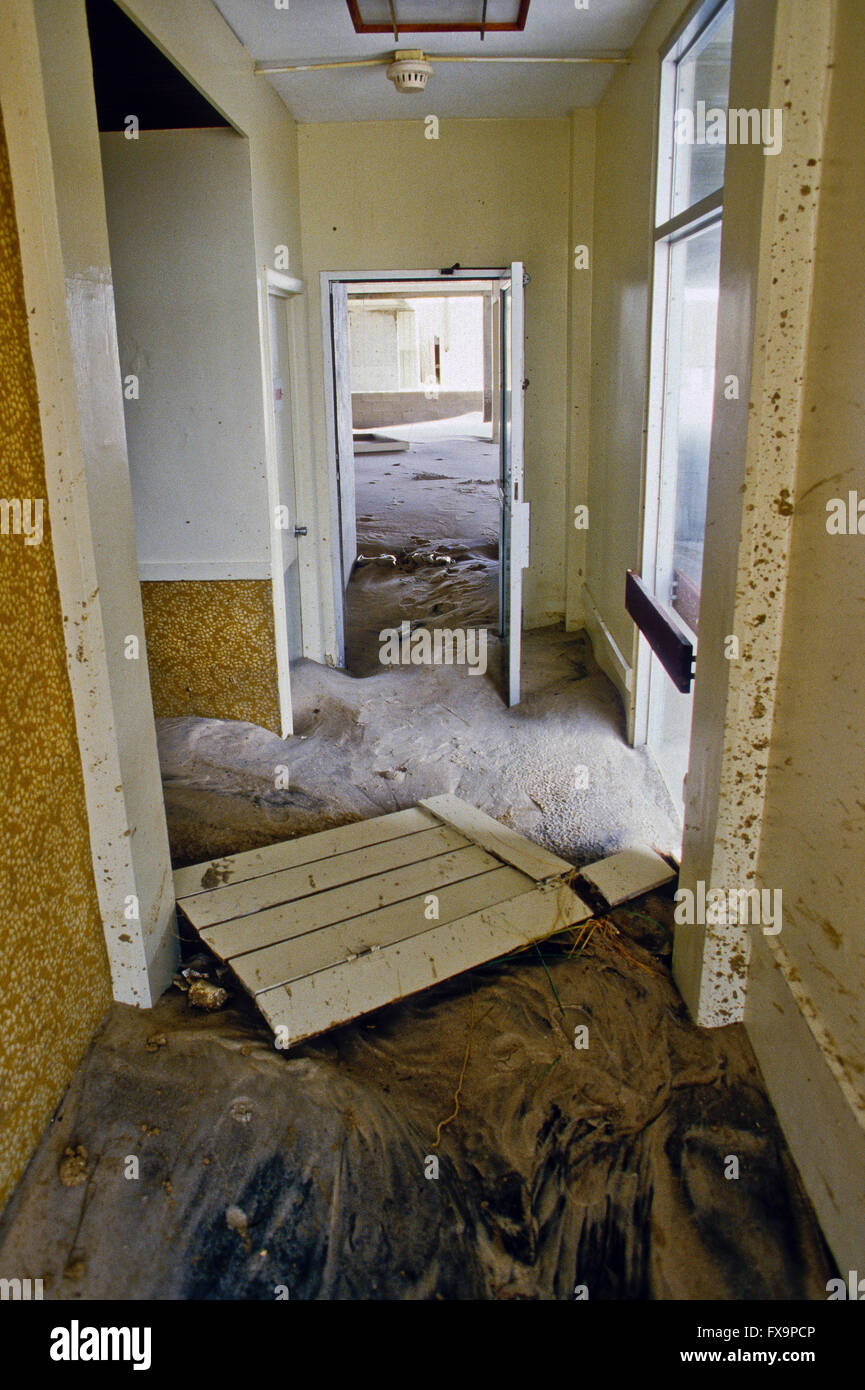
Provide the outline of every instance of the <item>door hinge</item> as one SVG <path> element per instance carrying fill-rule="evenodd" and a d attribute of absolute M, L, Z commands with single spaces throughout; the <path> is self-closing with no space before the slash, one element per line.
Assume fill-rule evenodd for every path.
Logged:
<path fill-rule="evenodd" d="M 524 270 L 523 273 L 523 286 L 526 287 L 531 283 L 531 277 L 529 273 Z"/>
<path fill-rule="evenodd" d="M 295 537 L 307 536 L 308 532 L 308 528 L 304 525 L 294 525 L 294 533 Z"/>
<path fill-rule="evenodd" d="M 530 386 L 530 380 L 527 378 L 523 380 L 522 387 L 524 391 Z"/>

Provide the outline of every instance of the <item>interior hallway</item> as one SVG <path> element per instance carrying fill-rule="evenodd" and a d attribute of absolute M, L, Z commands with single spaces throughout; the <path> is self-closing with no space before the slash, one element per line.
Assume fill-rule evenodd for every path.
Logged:
<path fill-rule="evenodd" d="M 830 1273 L 861 1270 L 865 1223 L 865 978 L 862 669 L 865 635 L 861 543 L 865 266 L 858 243 L 865 189 L 861 88 L 865 9 L 855 0 L 612 0 L 581 13 L 569 0 L 532 0 L 530 29 L 486 38 L 485 54 L 614 46 L 617 66 L 434 73 L 439 138 L 385 76 L 392 36 L 360 35 L 343 0 L 282 10 L 234 0 L 5 0 L 0 9 L 0 354 L 4 498 L 0 593 L 4 618 L 2 835 L 0 1269 L 17 1278 L 23 1260 L 42 1262 L 52 1299 L 118 1290 L 118 1249 L 129 1295 L 271 1296 L 280 1278 L 293 1297 L 570 1297 L 585 1278 L 594 1297 L 826 1299 Z M 576 864 L 639 840 L 681 857 L 679 889 L 783 894 L 782 933 L 707 920 L 673 927 L 666 893 L 609 914 L 620 928 L 470 973 L 280 1056 L 247 1000 L 200 1019 L 172 987 L 180 950 L 172 866 L 378 815 L 449 790 Z M 524 403 L 525 475 L 510 516 L 532 514 L 522 585 L 523 699 L 508 710 L 496 682 L 497 642 L 484 676 L 446 667 L 381 667 L 379 631 L 409 617 L 405 580 L 429 625 L 472 626 L 495 612 L 496 531 L 453 537 L 450 565 L 359 566 L 344 596 L 353 538 L 343 533 L 331 334 L 335 287 L 399 272 L 448 276 L 456 261 L 525 289 L 524 376 L 513 353 L 510 408 Z M 695 554 L 703 557 L 687 783 L 677 809 L 652 762 L 652 687 L 674 694 L 624 600 L 626 575 L 674 569 L 654 596 L 696 619 Z M 453 497 L 492 517 L 492 489 L 466 453 L 456 481 L 431 443 L 359 464 L 361 519 L 385 480 L 392 500 L 371 545 L 432 546 Z M 783 141 L 699 149 L 679 181 L 672 115 L 693 113 L 692 50 L 721 18 L 708 86 L 734 109 L 783 117 Z M 705 548 L 687 536 L 663 549 L 661 448 L 677 410 L 673 377 L 706 445 Z M 713 251 L 685 330 L 658 271 L 703 236 Z M 374 68 L 264 74 L 288 49 L 295 60 L 379 54 Z M 45 505 L 39 543 L 12 526 L 16 503 Z M 459 1114 L 434 1144 L 466 1064 Z M 139 1185 L 121 1177 L 120 1158 L 142 1153 Z M 433 1151 L 445 1160 L 437 1183 L 423 1171 Z M 574 1021 L 585 1021 L 592 1045 L 574 1047 Z M 361 1224 L 356 1266 L 340 1255 Z M 477 35 L 444 39 L 465 54 Z"/>
<path fill-rule="evenodd" d="M 202 1016 L 173 989 L 149 1012 L 113 1005 L 0 1223 L 0 1277 L 23 1266 L 45 1270 L 46 1296 L 58 1300 L 178 1298 L 271 1300 L 280 1285 L 295 1299 L 571 1299 L 582 1285 L 593 1299 L 819 1299 L 835 1270 L 779 1129 L 743 1028 L 704 1031 L 691 1024 L 670 975 L 673 899 L 668 889 L 613 911 L 588 940 L 573 931 L 528 952 L 482 967 L 281 1054 L 259 1012 L 236 986 L 226 1010 Z M 663 786 L 645 753 L 626 747 L 617 697 L 584 636 L 547 631 L 526 635 L 524 700 L 508 711 L 491 681 L 458 668 L 400 668 L 361 680 L 306 662 L 297 667 L 298 736 L 286 742 L 255 725 L 196 719 L 159 721 L 160 750 L 173 861 L 187 864 L 411 805 L 447 789 L 578 864 L 639 840 L 669 852 L 678 832 Z M 122 1181 L 124 1155 L 139 1154 L 143 1182 Z M 723 1179 L 729 1154 L 747 1156 L 740 1181 Z M 450 1112 L 466 1055 L 458 1117 L 436 1135 Z M 288 765 L 291 786 L 274 790 L 274 768 Z M 576 1048 L 576 1026 L 587 1025 L 592 1044 Z M 588 787 L 578 785 L 579 766 L 593 769 Z M 439 1179 L 428 1179 L 430 1155 L 439 1159 Z"/>

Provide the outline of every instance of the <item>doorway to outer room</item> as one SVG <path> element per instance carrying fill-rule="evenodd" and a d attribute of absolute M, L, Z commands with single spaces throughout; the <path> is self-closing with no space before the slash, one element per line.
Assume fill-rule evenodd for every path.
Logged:
<path fill-rule="evenodd" d="M 334 471 L 342 563 L 337 577 L 344 617 L 345 665 L 356 677 L 372 674 L 394 659 L 387 634 L 399 634 L 398 661 L 421 665 L 426 637 L 447 652 L 465 649 L 466 662 L 497 681 L 508 705 L 518 702 L 522 571 L 528 560 L 528 509 L 523 498 L 522 428 L 523 362 L 522 320 L 523 268 L 516 264 L 501 271 L 424 272 L 408 275 L 324 275 L 323 289 L 329 301 L 327 356 L 332 360 Z"/>
<path fill-rule="evenodd" d="M 500 518 L 498 446 L 501 422 L 493 417 L 492 293 L 417 294 L 417 286 L 387 285 L 348 294 L 348 316 L 358 553 L 346 593 L 346 663 L 354 675 L 365 675 L 379 669 L 379 632 L 408 622 L 411 627 L 497 630 Z"/>

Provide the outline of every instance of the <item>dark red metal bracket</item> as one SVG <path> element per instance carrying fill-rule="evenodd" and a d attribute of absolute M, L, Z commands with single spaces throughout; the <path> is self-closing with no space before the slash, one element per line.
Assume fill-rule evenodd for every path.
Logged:
<path fill-rule="evenodd" d="M 639 576 L 633 570 L 628 570 L 626 578 L 625 607 L 678 689 L 683 693 L 690 693 L 694 671 L 694 648 L 690 641 L 649 591 Z"/>

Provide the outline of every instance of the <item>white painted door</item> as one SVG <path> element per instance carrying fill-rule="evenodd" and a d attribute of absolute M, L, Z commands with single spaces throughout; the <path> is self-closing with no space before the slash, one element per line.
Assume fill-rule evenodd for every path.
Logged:
<path fill-rule="evenodd" d="M 285 298 L 279 294 L 268 293 L 268 315 L 270 344 L 271 404 L 273 420 L 279 502 L 287 514 L 276 531 L 281 547 L 281 564 L 285 603 L 285 622 L 289 660 L 303 656 L 303 643 L 298 551 L 298 535 L 303 529 L 297 511 L 289 368 L 289 345 Z"/>
<path fill-rule="evenodd" d="M 524 500 L 524 272 L 522 263 L 516 262 L 500 282 L 501 408 L 500 473 L 503 504 L 500 555 L 500 629 L 503 645 L 503 685 L 508 706 L 518 704 L 520 697 L 521 627 L 522 623 L 522 572 L 529 564 L 529 506 Z"/>
<path fill-rule="evenodd" d="M 342 582 L 344 591 L 348 583 L 357 553 L 357 538 L 349 344 L 348 329 L 347 284 L 333 281 L 330 288 L 335 420 L 334 425 L 338 487 Z"/>

